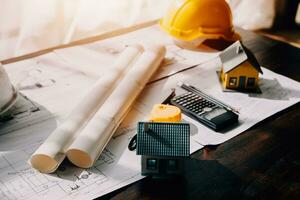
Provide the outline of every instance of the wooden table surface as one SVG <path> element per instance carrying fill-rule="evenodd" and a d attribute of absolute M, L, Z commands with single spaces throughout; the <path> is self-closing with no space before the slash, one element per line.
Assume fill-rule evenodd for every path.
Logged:
<path fill-rule="evenodd" d="M 187 161 L 186 172 L 182 179 L 166 181 L 153 180 L 147 178 L 111 193 L 100 199 L 129 199 L 232 199 L 300 199 L 300 106 L 299 103 L 261 122 L 251 129 L 228 141 L 220 145 L 207 147 L 193 154 L 191 159 Z M 284 43 L 272 40 L 248 31 L 238 30 L 242 37 L 246 46 L 255 53 L 261 65 L 273 71 L 298 81 L 300 81 L 300 49 L 296 48 Z"/>
<path fill-rule="evenodd" d="M 186 173 L 182 179 L 166 181 L 158 181 L 147 178 L 104 196 L 98 199 L 128 200 L 137 199 L 255 199 L 300 199 L 300 105 L 299 103 L 261 122 L 251 129 L 228 141 L 220 145 L 206 147 L 193 154 L 186 164 Z M 298 81 L 300 81 L 300 49 L 281 42 L 275 41 L 248 31 L 238 30 L 242 37 L 245 45 L 254 52 L 261 65 L 273 71 Z M 67 45 L 62 45 L 22 56 L 1 61 L 4 64 L 10 63 L 44 54 L 50 52 L 55 49 L 84 44 L 122 34 L 126 32 L 153 25 L 157 21 L 152 21 L 147 23 L 82 40 L 71 43 Z"/>

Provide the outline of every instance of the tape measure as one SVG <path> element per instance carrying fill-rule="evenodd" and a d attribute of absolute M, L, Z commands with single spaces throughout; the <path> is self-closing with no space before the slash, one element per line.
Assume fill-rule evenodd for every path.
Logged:
<path fill-rule="evenodd" d="M 180 122 L 181 120 L 181 111 L 178 107 L 170 105 L 160 104 L 155 104 L 150 114 L 149 121 L 152 122 Z"/>

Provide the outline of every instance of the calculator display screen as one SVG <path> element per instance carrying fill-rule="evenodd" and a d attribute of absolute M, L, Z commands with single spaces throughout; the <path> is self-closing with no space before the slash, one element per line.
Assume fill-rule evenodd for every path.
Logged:
<path fill-rule="evenodd" d="M 211 111 L 203 114 L 203 118 L 204 117 L 209 120 L 210 120 L 222 114 L 227 112 L 225 109 L 221 108 L 218 108 L 214 109 Z"/>

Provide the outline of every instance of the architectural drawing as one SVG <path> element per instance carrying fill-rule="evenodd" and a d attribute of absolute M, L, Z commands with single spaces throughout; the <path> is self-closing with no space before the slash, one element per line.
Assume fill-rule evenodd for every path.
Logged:
<path fill-rule="evenodd" d="M 52 117 L 54 117 L 47 112 L 47 111 L 44 107 L 31 100 L 27 97 L 21 93 L 20 94 L 16 103 L 5 115 L 0 117 L 0 135 L 6 134 L 14 131 L 20 129 L 27 127 L 40 122 L 48 119 Z"/>
<path fill-rule="evenodd" d="M 128 152 L 130 155 L 120 161 L 119 159 L 113 150 L 118 150 L 120 146 L 126 149 L 127 142 L 126 135 L 113 140 L 105 150 L 92 168 L 85 170 L 76 167 L 67 161 L 63 163 L 56 172 L 48 175 L 40 173 L 32 168 L 27 162 L 27 161 L 34 150 L 40 145 L 39 142 L 33 144 L 32 142 L 31 146 L 25 145 L 19 150 L 11 152 L 1 152 L 0 157 L 0 199 L 38 199 L 42 197 L 66 199 L 75 199 L 79 197 L 81 193 L 91 198 L 95 194 L 94 192 L 99 190 L 103 191 L 107 190 L 111 187 L 110 178 L 121 178 L 117 181 L 126 181 L 126 180 L 139 175 L 139 160 L 132 152 Z M 137 167 L 132 169 L 129 174 L 129 176 L 124 176 L 112 175 L 108 169 L 114 166 L 118 169 L 118 165 L 126 162 L 125 160 L 135 163 Z M 100 188 L 94 191 L 89 189 L 96 186 Z M 133 161 L 132 156 L 136 157 Z"/>
<path fill-rule="evenodd" d="M 183 119 L 191 123 L 191 153 L 208 144 L 219 144 L 239 134 L 253 125 L 279 111 L 299 102 L 299 83 L 264 69 L 264 79 L 276 79 L 284 90 L 288 90 L 289 100 L 276 100 L 269 98 L 273 95 L 269 87 L 277 87 L 278 84 L 265 84 L 262 88 L 263 92 L 269 91 L 268 100 L 262 96 L 249 97 L 244 94 L 223 94 L 215 74 L 218 62 L 209 62 L 189 70 L 185 69 L 205 62 L 217 56 L 217 53 L 203 53 L 187 51 L 172 45 L 172 41 L 155 25 L 135 32 L 82 46 L 81 52 L 95 51 L 100 56 L 89 60 L 88 53 L 78 57 L 74 56 L 74 60 L 79 59 L 87 64 L 75 67 L 74 64 L 60 58 L 65 55 L 61 52 L 69 49 L 64 49 L 26 60 L 4 66 L 13 84 L 18 85 L 20 92 L 24 95 L 25 101 L 20 107 L 16 105 L 12 113 L 15 118 L 6 118 L 7 122 L 0 122 L 0 200 L 17 199 L 61 199 L 65 200 L 90 199 L 103 195 L 143 178 L 140 174 L 140 157 L 133 152 L 127 150 L 128 142 L 135 132 L 136 122 L 142 119 L 147 119 L 147 115 L 154 104 L 162 102 L 179 80 L 201 88 L 207 93 L 238 109 L 241 114 L 241 125 L 233 131 L 221 134 L 212 132 L 189 118 Z M 169 50 L 167 63 L 152 79 L 152 83 L 145 88 L 117 131 L 115 136 L 92 168 L 85 170 L 76 167 L 65 161 L 55 173 L 46 175 L 32 169 L 28 162 L 29 157 L 56 127 L 59 122 L 63 119 L 78 102 L 86 90 L 99 78 L 109 71 L 108 63 L 113 61 L 114 57 L 118 55 L 118 49 L 128 42 L 136 43 L 145 40 L 153 41 L 167 45 Z M 264 107 L 264 113 L 256 112 L 254 116 L 250 105 L 256 106 L 259 105 Z M 94 70 L 98 73 L 94 76 L 88 74 Z M 176 91 L 179 95 L 181 90 L 177 87 Z M 160 81 L 154 81 L 172 75 Z M 85 71 L 87 65 L 92 67 Z M 99 49 L 107 49 L 104 51 L 96 51 Z M 15 119 L 19 123 L 12 123 Z"/>

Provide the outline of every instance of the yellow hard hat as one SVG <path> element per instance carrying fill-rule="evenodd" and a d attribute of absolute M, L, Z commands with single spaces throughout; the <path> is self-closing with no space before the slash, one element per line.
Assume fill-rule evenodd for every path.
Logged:
<path fill-rule="evenodd" d="M 198 38 L 213 39 L 218 39 L 222 38 L 226 40 L 233 41 L 240 39 L 240 36 L 234 32 L 232 21 L 232 16 L 230 8 L 228 4 L 223 0 L 176 0 L 172 6 L 171 4 L 169 11 L 165 17 L 161 19 L 160 24 L 161 27 L 172 36 L 176 38 L 181 40 L 188 41 L 194 40 Z"/>

